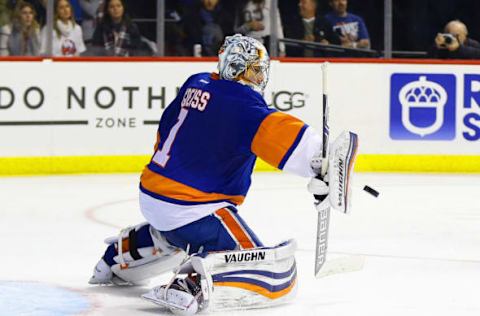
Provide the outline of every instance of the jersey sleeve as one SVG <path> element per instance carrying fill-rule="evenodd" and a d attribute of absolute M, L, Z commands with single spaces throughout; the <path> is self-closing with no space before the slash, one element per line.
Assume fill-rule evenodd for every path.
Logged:
<path fill-rule="evenodd" d="M 310 165 L 310 159 L 321 151 L 321 137 L 310 127 L 302 121 L 290 115 L 279 112 L 271 112 L 261 123 L 253 139 L 251 148 L 253 153 L 271 165 L 280 169 L 294 173 L 301 176 L 309 177 L 314 175 Z"/>
<path fill-rule="evenodd" d="M 358 17 L 359 31 L 358 38 L 361 40 L 365 39 L 369 39 L 369 34 L 366 25 L 364 21 L 361 17 Z"/>

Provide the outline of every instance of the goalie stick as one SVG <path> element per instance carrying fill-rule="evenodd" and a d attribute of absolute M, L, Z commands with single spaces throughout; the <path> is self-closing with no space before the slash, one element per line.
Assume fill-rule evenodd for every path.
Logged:
<path fill-rule="evenodd" d="M 325 262 L 328 245 L 328 236 L 330 217 L 330 207 L 318 211 L 317 227 L 315 265 L 315 276 L 319 276 L 320 271 Z M 329 134 L 328 116 L 329 114 L 327 88 L 327 72 L 328 62 L 324 62 L 321 67 L 322 69 L 322 94 L 323 122 L 322 154 L 322 159 L 323 157 L 321 174 L 325 175 L 328 168 L 328 156 Z M 320 204 L 320 199 L 316 201 Z"/>

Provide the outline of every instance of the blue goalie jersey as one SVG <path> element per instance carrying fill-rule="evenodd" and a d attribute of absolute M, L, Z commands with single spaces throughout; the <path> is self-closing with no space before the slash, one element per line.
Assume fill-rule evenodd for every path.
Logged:
<path fill-rule="evenodd" d="M 299 169 L 297 165 L 305 163 L 300 169 L 309 169 L 309 164 L 301 158 L 302 154 L 298 148 L 308 127 L 304 122 L 290 115 L 282 113 L 268 107 L 262 96 L 249 87 L 237 82 L 219 79 L 217 74 L 201 73 L 190 77 L 181 88 L 178 95 L 165 110 L 160 120 L 154 154 L 142 173 L 140 185 L 142 211 L 150 222 L 155 222 L 151 217 L 162 217 L 158 229 L 172 229 L 212 213 L 219 207 L 226 205 L 237 205 L 243 202 L 251 183 L 251 175 L 257 157 L 282 170 L 293 154 L 297 157 L 290 162 L 291 169 Z M 308 175 L 308 171 L 301 171 L 297 173 Z"/>

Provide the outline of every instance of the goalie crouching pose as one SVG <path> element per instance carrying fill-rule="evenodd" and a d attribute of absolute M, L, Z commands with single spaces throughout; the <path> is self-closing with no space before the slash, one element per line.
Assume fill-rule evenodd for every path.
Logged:
<path fill-rule="evenodd" d="M 124 229 L 118 237 L 107 239 L 107 250 L 94 269 L 90 284 L 140 284 L 151 277 L 174 270 L 175 275 L 167 285 L 159 286 L 144 294 L 144 298 L 180 314 L 191 315 L 202 309 L 218 310 L 259 308 L 285 303 L 294 296 L 297 284 L 297 273 L 294 255 L 295 242 L 290 240 L 273 247 L 265 247 L 237 212 L 236 206 L 243 202 L 251 182 L 251 174 L 257 157 L 280 169 L 305 177 L 312 177 L 309 190 L 323 201 L 316 208 L 328 206 L 331 194 L 348 198 L 349 168 L 354 158 L 355 134 L 345 132 L 334 142 L 329 159 L 329 174 L 337 179 L 335 188 L 329 188 L 326 175 L 317 174 L 318 163 L 322 145 L 322 138 L 313 129 L 297 118 L 277 111 L 268 107 L 262 95 L 268 80 L 270 60 L 265 47 L 257 40 L 237 34 L 226 38 L 219 52 L 218 73 L 199 73 L 188 78 L 175 98 L 164 111 L 158 129 L 155 151 L 150 162 L 142 172 L 140 184 L 140 206 L 147 223 Z M 347 163 L 337 164 L 337 159 Z"/>

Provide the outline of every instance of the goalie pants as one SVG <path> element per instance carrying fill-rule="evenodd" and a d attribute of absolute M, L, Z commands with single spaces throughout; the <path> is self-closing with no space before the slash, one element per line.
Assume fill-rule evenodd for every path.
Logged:
<path fill-rule="evenodd" d="M 234 207 L 227 207 L 218 210 L 212 214 L 196 221 L 173 230 L 161 232 L 170 244 L 185 250 L 189 247 L 189 254 L 204 252 L 245 249 L 262 247 L 263 245 L 255 234 L 240 216 Z M 149 231 L 150 225 L 146 224 L 137 230 L 134 235 L 130 235 L 128 243 L 134 252 L 139 248 L 148 247 L 153 247 L 153 241 Z M 117 254 L 116 243 L 108 246 L 103 258 L 107 264 L 111 266 L 117 263 L 113 259 Z"/>

